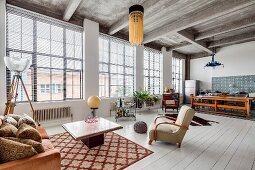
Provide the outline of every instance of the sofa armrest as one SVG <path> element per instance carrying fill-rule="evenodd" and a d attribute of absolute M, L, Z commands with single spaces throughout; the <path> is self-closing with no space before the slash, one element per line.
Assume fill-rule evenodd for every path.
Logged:
<path fill-rule="evenodd" d="M 53 170 L 60 170 L 61 168 L 61 159 L 60 152 L 56 149 L 51 149 L 53 150 L 49 150 L 43 153 L 41 153 L 31 157 L 13 161 L 1 164 L 0 165 L 0 170 L 27 170 L 29 169 L 44 170 L 48 169 Z"/>

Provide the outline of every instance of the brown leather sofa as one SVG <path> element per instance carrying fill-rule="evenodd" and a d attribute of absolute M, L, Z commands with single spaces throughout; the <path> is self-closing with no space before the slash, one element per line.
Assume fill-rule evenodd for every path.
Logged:
<path fill-rule="evenodd" d="M 45 152 L 41 153 L 31 157 L 14 161 L 11 161 L 6 163 L 0 164 L 0 170 L 59 170 L 61 169 L 61 165 L 60 161 L 61 161 L 60 153 L 56 148 L 55 150 L 49 139 L 49 137 L 44 128 L 40 127 L 37 128 L 41 135 L 43 139 L 42 142 L 42 144 L 45 150 Z"/>

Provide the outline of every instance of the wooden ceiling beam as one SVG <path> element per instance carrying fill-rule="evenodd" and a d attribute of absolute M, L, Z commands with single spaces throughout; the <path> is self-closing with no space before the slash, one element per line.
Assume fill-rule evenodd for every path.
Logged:
<path fill-rule="evenodd" d="M 169 47 L 166 48 L 166 49 L 168 52 L 174 50 L 187 46 L 192 44 L 188 42 L 184 42 L 184 43 L 179 44 Z"/>
<path fill-rule="evenodd" d="M 144 43 L 147 43 L 155 40 L 163 36 L 174 33 L 202 23 L 221 16 L 240 9 L 244 8 L 253 4 L 255 4 L 255 0 L 227 0 L 229 1 L 223 0 L 219 0 L 204 8 L 203 10 L 195 11 L 191 13 L 186 14 L 175 21 L 164 26 L 154 30 L 148 34 L 144 36 Z"/>
<path fill-rule="evenodd" d="M 128 26 L 129 19 L 128 14 L 129 16 L 128 12 L 128 8 L 127 11 L 126 15 L 111 26 L 109 30 L 108 34 L 112 35 L 119 31 Z M 151 8 L 157 4 L 158 5 L 159 5 L 161 4 L 157 1 L 159 0 L 149 0 L 145 1 L 142 5 L 144 8 L 144 13 L 145 17 L 147 15 L 147 11 L 151 10 L 149 9 Z"/>
<path fill-rule="evenodd" d="M 190 55 L 190 59 L 194 59 L 206 57 L 210 56 L 210 54 L 206 52 L 200 52 L 202 53 L 198 53 Z"/>
<path fill-rule="evenodd" d="M 185 59 L 187 58 L 187 55 L 181 53 L 174 50 L 172 52 L 172 56 L 176 58 Z"/>
<path fill-rule="evenodd" d="M 70 19 L 73 15 L 76 10 L 80 4 L 82 0 L 69 0 L 69 2 L 63 16 L 63 20 L 67 21 L 71 20 Z"/>
<path fill-rule="evenodd" d="M 215 41 L 210 43 L 209 48 L 221 47 L 223 46 L 236 44 L 249 41 L 255 40 L 255 31 L 252 32 L 241 34 L 234 36 L 230 37 Z"/>
<path fill-rule="evenodd" d="M 182 31 L 177 32 L 178 35 L 184 40 L 192 44 L 198 48 L 204 51 L 209 53 L 213 53 L 213 51 L 207 48 L 206 44 L 205 42 L 201 42 L 195 41 L 195 36 L 192 34 L 184 30 Z"/>
<path fill-rule="evenodd" d="M 246 28 L 247 27 L 254 26 L 255 24 L 255 16 L 253 16 L 248 18 L 233 22 L 229 24 L 212 29 L 208 31 L 202 32 L 197 35 L 195 39 L 196 41 L 212 37 L 218 35 L 226 33 L 240 29 Z"/>

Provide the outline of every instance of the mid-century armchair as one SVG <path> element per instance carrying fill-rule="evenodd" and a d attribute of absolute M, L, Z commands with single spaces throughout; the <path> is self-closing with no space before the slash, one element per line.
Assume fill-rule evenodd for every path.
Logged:
<path fill-rule="evenodd" d="M 171 118 L 167 116 L 161 116 L 157 117 L 153 123 L 151 125 L 149 129 L 149 144 L 151 145 L 153 141 L 153 140 L 157 140 L 166 142 L 175 143 L 180 147 L 184 137 L 192 120 L 195 113 L 195 111 L 191 108 L 187 106 L 182 106 L 179 113 L 176 121 L 175 122 L 171 121 Z"/>

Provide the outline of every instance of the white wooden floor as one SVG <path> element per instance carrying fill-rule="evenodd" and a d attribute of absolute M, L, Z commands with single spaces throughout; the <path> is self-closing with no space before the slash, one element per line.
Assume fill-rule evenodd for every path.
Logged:
<path fill-rule="evenodd" d="M 211 126 L 191 126 L 185 137 L 181 148 L 177 148 L 176 145 L 160 142 L 153 143 L 152 145 L 148 145 L 147 134 L 138 134 L 134 132 L 133 127 L 134 121 L 131 119 L 123 119 L 118 121 L 124 128 L 115 132 L 155 152 L 151 155 L 126 168 L 128 170 L 138 170 L 142 169 L 151 170 L 170 170 L 168 169 L 180 170 L 184 169 L 193 170 L 197 169 L 202 170 L 212 169 L 217 170 L 225 169 L 230 170 L 255 170 L 255 122 L 241 119 L 212 115 L 200 113 L 196 113 L 197 116 L 204 118 L 208 120 L 213 120 L 219 122 L 219 124 L 214 124 Z M 145 121 L 149 125 L 161 111 L 158 112 L 154 111 L 150 111 L 138 114 L 137 115 L 137 121 Z M 60 127 L 55 127 L 51 128 L 47 128 L 47 130 L 50 135 L 65 131 Z M 109 120 L 115 121 L 113 117 L 108 117 Z"/>

